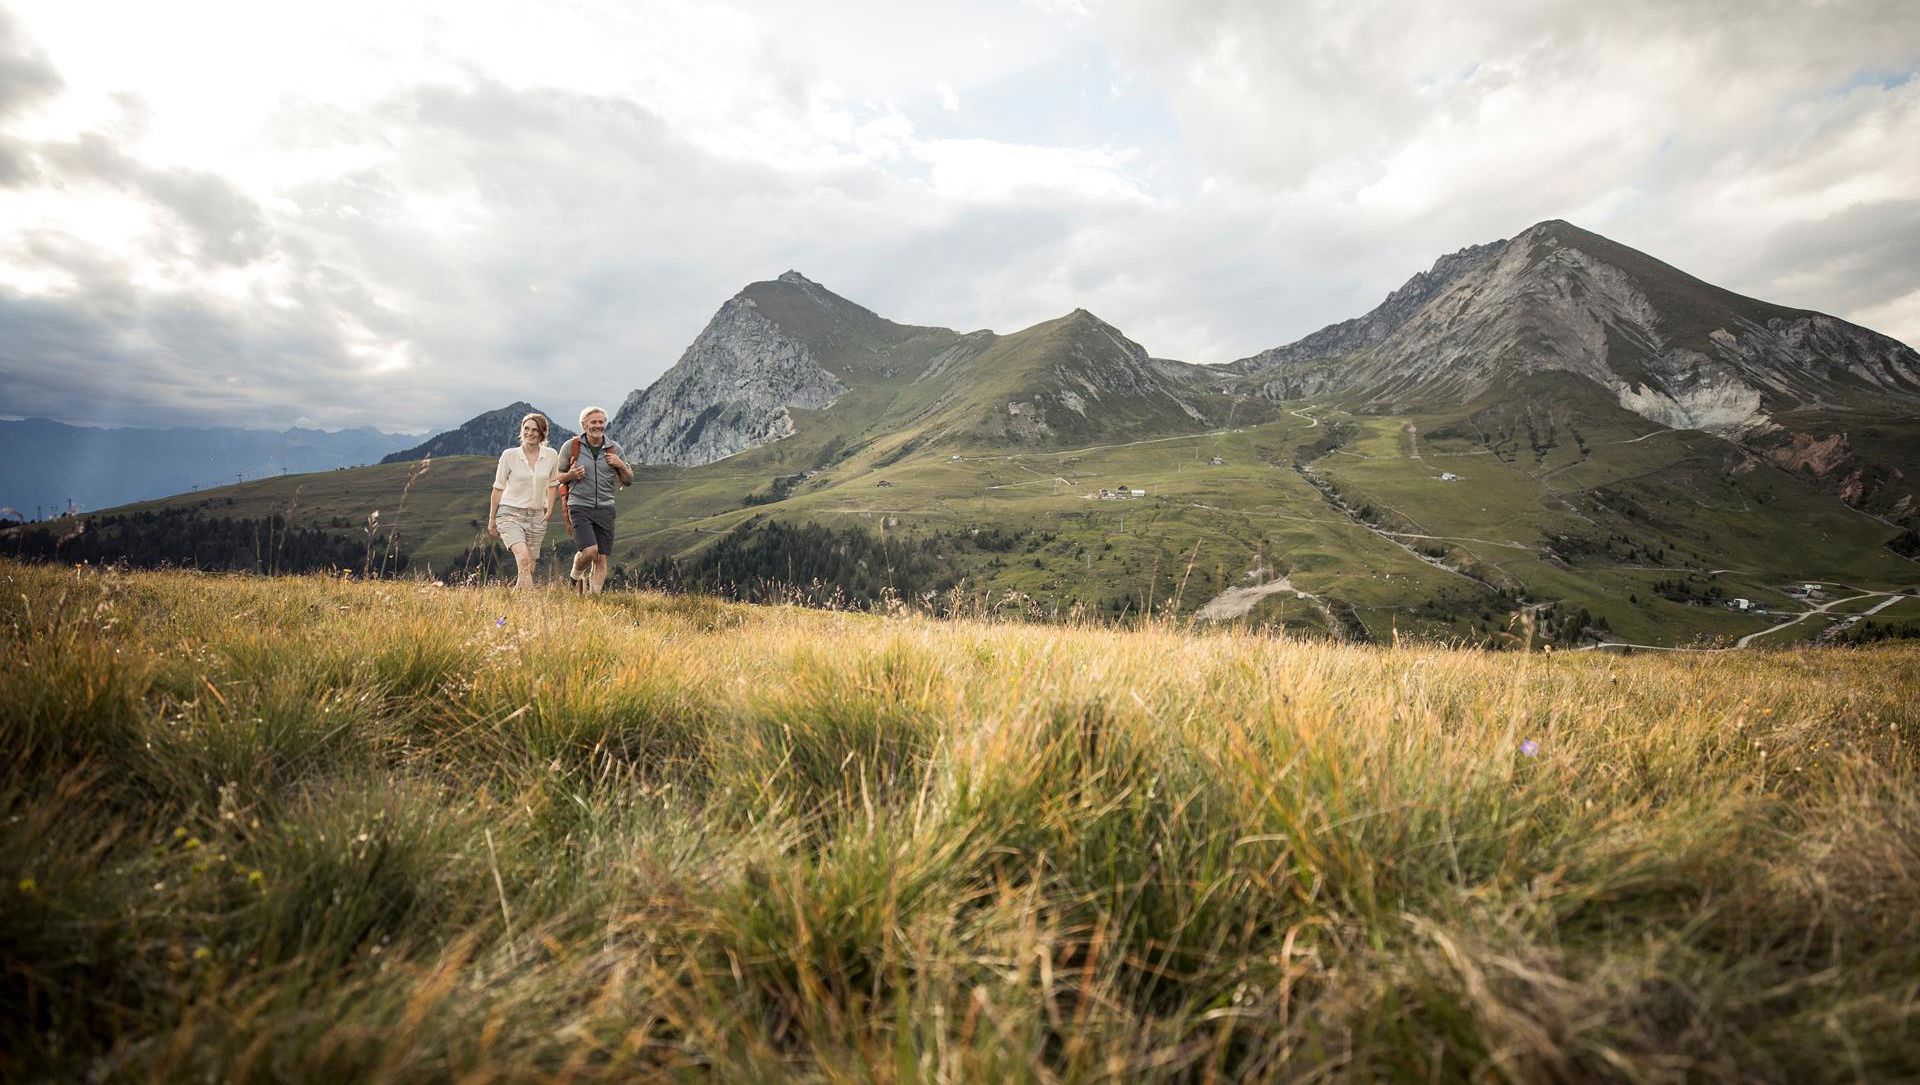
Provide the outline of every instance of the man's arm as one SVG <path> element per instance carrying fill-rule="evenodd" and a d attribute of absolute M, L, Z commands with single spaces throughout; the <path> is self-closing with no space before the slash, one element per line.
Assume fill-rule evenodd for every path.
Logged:
<path fill-rule="evenodd" d="M 621 482 L 622 486 L 631 486 L 633 478 L 633 473 L 631 468 L 625 461 L 620 452 L 620 446 L 609 441 L 606 457 L 607 464 L 614 469 Z"/>

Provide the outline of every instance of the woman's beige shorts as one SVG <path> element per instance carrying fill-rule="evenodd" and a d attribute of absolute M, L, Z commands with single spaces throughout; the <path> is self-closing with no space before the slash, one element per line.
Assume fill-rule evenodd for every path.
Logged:
<path fill-rule="evenodd" d="M 540 554 L 548 524 L 539 510 L 503 505 L 498 508 L 496 520 L 502 542 L 509 550 L 524 541 L 532 554 Z"/>

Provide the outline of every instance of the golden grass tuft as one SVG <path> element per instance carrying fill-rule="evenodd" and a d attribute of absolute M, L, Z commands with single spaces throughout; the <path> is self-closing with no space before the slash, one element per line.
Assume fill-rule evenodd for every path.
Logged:
<path fill-rule="evenodd" d="M 1235 633 L 1034 626 L 737 606 L 700 598 L 447 590 L 416 583 L 140 574 L 0 564 L 0 731 L 10 755 L 0 795 L 0 1075 L 11 1079 L 1093 1081 L 1842 1081 L 1920 1077 L 1920 653 L 1897 648 L 1713 655 L 1502 654 L 1292 642 Z"/>

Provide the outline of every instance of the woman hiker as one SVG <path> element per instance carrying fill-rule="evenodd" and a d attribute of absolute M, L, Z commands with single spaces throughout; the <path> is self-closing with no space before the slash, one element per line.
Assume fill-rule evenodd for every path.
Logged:
<path fill-rule="evenodd" d="M 550 423 L 538 412 L 526 414 L 520 424 L 520 444 L 501 452 L 492 489 L 487 527 L 489 534 L 501 540 L 513 554 L 517 567 L 516 590 L 532 588 L 535 565 L 538 561 L 552 508 L 559 463 L 558 452 L 546 443 Z"/>

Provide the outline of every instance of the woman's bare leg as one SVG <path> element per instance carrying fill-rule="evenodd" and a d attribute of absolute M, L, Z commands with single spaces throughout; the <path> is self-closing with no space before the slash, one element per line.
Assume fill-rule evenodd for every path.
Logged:
<path fill-rule="evenodd" d="M 514 545 L 511 550 L 517 566 L 516 590 L 527 590 L 532 588 L 534 583 L 533 575 L 537 559 L 526 542 L 522 541 Z"/>

